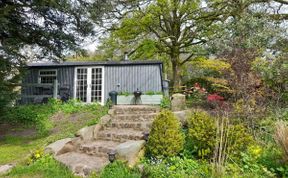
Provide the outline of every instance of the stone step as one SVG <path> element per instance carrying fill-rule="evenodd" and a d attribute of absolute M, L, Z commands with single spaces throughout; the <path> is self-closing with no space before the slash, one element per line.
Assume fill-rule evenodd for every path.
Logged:
<path fill-rule="evenodd" d="M 85 153 L 89 155 L 93 155 L 102 156 L 104 157 L 109 155 L 107 153 L 115 149 L 116 146 L 120 144 L 119 142 L 110 141 L 102 140 L 98 140 L 96 141 L 80 145 L 79 151 Z"/>
<path fill-rule="evenodd" d="M 137 131 L 133 129 L 123 129 L 111 128 L 107 128 L 101 131 L 97 134 L 97 139 L 102 140 L 112 141 L 124 143 L 123 142 L 130 140 L 141 140 L 143 139 L 143 135 L 142 131 Z"/>
<path fill-rule="evenodd" d="M 112 109 L 110 114 L 114 115 L 123 114 L 144 114 L 155 113 L 159 112 L 160 108 L 158 106 L 142 105 L 114 105 Z"/>
<path fill-rule="evenodd" d="M 152 125 L 152 121 L 141 121 L 143 122 L 136 121 L 132 122 L 128 120 L 129 121 L 121 120 L 123 121 L 119 120 L 112 120 L 112 121 L 106 124 L 105 126 L 106 128 L 110 128 L 127 129 L 132 129 L 140 131 L 149 131 Z"/>
<path fill-rule="evenodd" d="M 112 120 L 114 121 L 118 120 L 116 121 L 126 121 L 133 122 L 133 121 L 137 122 L 150 121 L 152 122 L 157 115 L 159 113 L 150 113 L 148 114 L 121 114 L 112 116 Z"/>
<path fill-rule="evenodd" d="M 55 157 L 58 161 L 65 165 L 72 170 L 73 173 L 79 176 L 86 176 L 90 174 L 92 172 L 100 172 L 100 170 L 106 166 L 109 162 L 108 157 L 104 157 L 88 155 L 84 153 L 71 152 L 67 152 L 69 153 L 62 154 Z"/>

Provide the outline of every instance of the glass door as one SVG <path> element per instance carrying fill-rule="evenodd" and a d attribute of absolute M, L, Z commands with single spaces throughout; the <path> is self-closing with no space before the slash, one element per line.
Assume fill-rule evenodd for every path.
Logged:
<path fill-rule="evenodd" d="M 80 68 L 76 68 L 76 74 L 75 79 L 76 77 L 75 85 L 76 83 L 75 90 L 75 98 L 87 103 L 96 102 L 100 102 L 98 103 L 104 104 L 103 91 L 103 81 L 104 77 L 103 72 L 103 67 L 82 67 Z"/>
<path fill-rule="evenodd" d="M 76 99 L 81 100 L 79 101 L 87 102 L 87 96 L 88 80 L 87 82 L 88 76 L 87 78 L 88 74 L 88 69 L 86 68 L 77 68 L 76 71 Z"/>
<path fill-rule="evenodd" d="M 97 102 L 101 103 L 102 101 L 102 84 L 103 86 L 102 81 L 102 68 L 92 68 L 91 75 L 92 75 L 91 80 L 91 102 Z"/>

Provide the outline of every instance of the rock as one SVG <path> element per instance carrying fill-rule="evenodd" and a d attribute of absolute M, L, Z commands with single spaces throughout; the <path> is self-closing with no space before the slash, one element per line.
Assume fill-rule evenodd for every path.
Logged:
<path fill-rule="evenodd" d="M 64 145 L 56 154 L 57 155 L 66 154 L 64 153 L 76 151 L 80 146 L 83 142 L 83 140 L 79 137 L 77 137 L 72 139 Z"/>
<path fill-rule="evenodd" d="M 2 175 L 7 173 L 13 168 L 14 168 L 15 165 L 11 164 L 7 164 L 5 165 L 0 165 L 0 175 Z"/>
<path fill-rule="evenodd" d="M 59 140 L 47 146 L 44 151 L 46 153 L 55 155 L 58 154 L 59 151 L 64 147 L 66 143 L 70 142 L 73 139 L 69 138 L 64 138 L 66 139 Z"/>
<path fill-rule="evenodd" d="M 177 119 L 181 122 L 182 126 L 188 125 L 187 124 L 187 118 L 191 113 L 191 111 L 187 110 L 184 110 L 180 111 L 175 111 L 173 112 Z"/>
<path fill-rule="evenodd" d="M 103 126 L 104 126 L 109 123 L 111 119 L 112 119 L 110 115 L 106 115 L 102 117 L 101 116 L 99 124 Z"/>
<path fill-rule="evenodd" d="M 172 97 L 171 103 L 172 111 L 178 111 L 185 110 L 186 108 L 186 99 L 185 95 L 177 93 L 178 94 L 173 94 Z"/>
<path fill-rule="evenodd" d="M 94 131 L 95 125 L 87 127 L 85 127 L 79 130 L 75 135 L 76 137 L 80 137 L 82 140 L 86 141 L 93 140 L 94 138 Z"/>
<path fill-rule="evenodd" d="M 109 108 L 108 114 L 110 115 L 114 115 L 115 111 L 115 109 L 111 108 L 110 110 Z"/>
<path fill-rule="evenodd" d="M 110 163 L 106 157 L 98 157 L 81 153 L 74 152 L 70 152 L 55 157 L 56 159 L 57 160 L 66 166 L 70 169 L 71 169 L 73 173 L 79 176 L 86 176 L 92 172 L 100 172 L 102 168 L 103 168 Z"/>
<path fill-rule="evenodd" d="M 140 157 L 144 156 L 144 152 L 143 148 L 145 144 L 145 141 L 143 140 L 134 141 L 130 140 L 131 141 L 128 141 L 118 145 L 115 149 L 115 150 L 117 154 L 116 158 L 122 160 L 127 161 L 129 166 L 132 167 L 138 162 Z"/>
<path fill-rule="evenodd" d="M 93 135 L 94 139 L 96 139 L 99 132 L 102 128 L 103 127 L 99 124 L 97 124 L 96 126 L 95 124 Z"/>

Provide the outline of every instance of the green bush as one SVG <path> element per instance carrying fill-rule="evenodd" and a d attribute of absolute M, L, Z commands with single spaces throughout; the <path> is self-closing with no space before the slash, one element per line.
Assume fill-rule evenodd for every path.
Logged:
<path fill-rule="evenodd" d="M 211 158 L 217 141 L 216 138 L 216 129 L 215 119 L 218 119 L 212 117 L 204 111 L 195 111 L 188 119 L 188 133 L 187 138 L 186 147 L 192 154 L 197 156 L 201 158 Z M 250 145 L 254 144 L 253 138 L 247 131 L 243 124 L 235 124 L 237 125 L 230 124 L 228 127 L 228 135 L 227 142 L 228 140 L 227 149 L 227 153 L 231 159 L 235 159 L 235 161 L 240 158 L 240 153 L 245 152 Z"/>
<path fill-rule="evenodd" d="M 123 162 L 119 161 L 116 161 L 111 164 L 110 164 L 104 168 L 101 172 L 99 177 L 102 178 L 141 178 L 141 174 L 136 170 L 128 168 Z M 98 177 L 96 176 L 90 176 L 93 177 Z"/>
<path fill-rule="evenodd" d="M 169 98 L 170 97 L 163 97 L 162 101 L 161 99 L 160 107 L 163 109 L 170 109 L 171 107 L 171 102 Z"/>
<path fill-rule="evenodd" d="M 48 133 L 51 128 L 53 127 L 51 121 L 50 123 L 49 118 L 54 112 L 52 111 L 54 110 L 49 107 L 44 107 L 47 105 L 25 105 L 21 106 L 13 107 L 7 109 L 4 114 L 5 117 L 3 121 L 14 124 L 21 124 L 25 127 L 35 127 L 40 135 L 44 135 Z"/>
<path fill-rule="evenodd" d="M 206 94 L 204 93 L 202 93 L 198 91 L 194 91 L 189 95 L 188 95 L 186 99 L 187 99 L 186 102 L 188 107 L 204 106 L 206 102 Z"/>
<path fill-rule="evenodd" d="M 147 153 L 148 155 L 157 157 L 160 156 L 169 157 L 177 155 L 183 148 L 184 140 L 184 136 L 181 132 L 180 129 L 180 123 L 171 111 L 166 110 L 162 110 L 159 114 L 155 119 L 152 125 L 152 126 L 149 138 L 147 145 Z"/>
<path fill-rule="evenodd" d="M 254 144 L 254 142 L 253 138 L 247 131 L 247 130 L 243 124 L 239 124 L 235 125 L 230 125 L 228 133 L 228 146 L 227 150 L 229 154 L 229 157 L 235 160 L 236 161 L 239 157 L 240 153 L 245 152 L 249 147 L 250 146 Z"/>
<path fill-rule="evenodd" d="M 194 155 L 201 157 L 211 156 L 212 155 L 216 140 L 216 127 L 214 118 L 213 118 L 203 111 L 196 111 L 190 117 L 189 116 L 187 121 L 188 123 L 188 128 L 187 145 L 187 149 L 191 151 Z"/>

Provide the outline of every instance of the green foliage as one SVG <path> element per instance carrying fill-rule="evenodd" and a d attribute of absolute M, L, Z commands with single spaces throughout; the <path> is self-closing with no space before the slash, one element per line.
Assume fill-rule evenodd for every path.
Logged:
<path fill-rule="evenodd" d="M 176 156 L 183 148 L 184 141 L 184 137 L 180 130 L 181 128 L 179 121 L 177 119 L 171 111 L 166 110 L 162 110 L 156 117 L 154 121 L 153 122 L 147 145 L 146 144 L 147 150 L 147 154 L 153 157 L 167 157 Z"/>
<path fill-rule="evenodd" d="M 38 149 L 36 150 L 32 153 L 31 154 L 27 160 L 27 165 L 29 165 L 38 160 L 42 158 L 43 158 L 44 154 L 44 150 L 42 149 Z"/>
<path fill-rule="evenodd" d="M 200 57 L 196 59 L 185 65 L 185 72 L 183 72 L 183 83 L 189 88 L 193 87 L 195 83 L 199 83 L 201 87 L 205 88 L 206 91 L 210 93 L 218 93 L 225 96 L 229 96 L 232 92 L 229 86 L 227 79 L 225 79 L 225 75 L 226 73 L 231 71 L 231 67 L 229 63 L 221 59 L 209 59 Z M 191 95 L 195 95 L 198 93 L 194 93 Z M 197 105 L 197 98 L 195 102 Z"/>
<path fill-rule="evenodd" d="M 206 102 L 206 94 L 201 92 L 197 90 L 195 91 L 194 91 L 190 94 L 187 96 L 187 98 L 186 102 L 188 107 L 191 107 L 204 106 L 204 105 Z"/>
<path fill-rule="evenodd" d="M 2 109 L 13 104 L 17 98 L 17 94 L 19 94 L 19 84 L 25 72 L 25 66 L 28 59 L 41 59 L 46 58 L 54 61 L 63 58 L 65 51 L 84 51 L 77 46 L 81 38 L 89 35 L 93 30 L 93 25 L 89 19 L 83 17 L 88 14 L 88 7 L 90 7 L 91 3 L 85 3 L 85 5 L 80 1 L 76 0 L 73 4 L 68 0 L 59 1 L 51 0 L 43 1 L 31 0 L 31 1 L 23 3 L 19 1 L 7 2 L 1 2 L 0 27 L 0 36 L 1 40 L 0 59 L 0 111 L 2 114 Z M 104 5 L 107 3 L 100 1 L 98 5 Z M 103 12 L 98 8 L 93 11 Z M 30 20 L 32 15 L 35 20 Z M 63 28 L 65 25 L 67 28 Z"/>
<path fill-rule="evenodd" d="M 70 114 L 78 112 L 90 112 L 95 114 L 95 119 L 89 121 L 88 125 L 97 124 L 99 117 L 108 112 L 108 107 L 102 107 L 96 103 L 89 104 L 85 104 L 75 100 L 69 100 L 68 102 L 64 103 L 59 100 L 50 99 L 48 104 L 36 105 L 23 105 L 7 108 L 6 109 L 2 118 L 2 122 L 6 122 L 14 124 L 22 124 L 27 127 L 35 127 L 40 135 L 47 135 L 49 131 L 54 127 L 50 119 L 50 117 L 56 112 L 60 111 L 66 114 Z"/>
<path fill-rule="evenodd" d="M 38 131 L 39 135 L 43 135 L 47 134 L 52 127 L 53 127 L 50 121 L 49 122 L 49 118 L 54 112 L 53 108 L 49 107 L 46 107 L 46 105 L 22 105 L 24 106 L 19 106 L 7 108 L 3 117 L 3 121 L 16 124 L 23 124 L 24 127 L 36 127 L 37 131 Z"/>
<path fill-rule="evenodd" d="M 26 165 L 18 166 L 13 169 L 7 176 L 10 177 L 19 178 L 28 176 L 35 177 L 47 177 L 47 178 L 51 177 L 72 178 L 76 178 L 69 169 L 57 161 L 51 156 L 50 155 L 46 155 L 36 160 L 28 166 Z"/>
<path fill-rule="evenodd" d="M 210 115 L 203 111 L 197 111 L 192 114 L 192 115 L 188 117 L 188 131 L 187 142 L 188 150 L 189 150 L 195 155 L 203 158 L 209 156 L 211 156 L 213 152 L 215 146 L 216 134 L 215 118 L 211 117 Z"/>
<path fill-rule="evenodd" d="M 236 125 L 231 125 L 229 126 L 228 135 L 228 146 L 227 151 L 231 159 L 235 159 L 235 160 L 239 158 L 239 154 L 242 152 L 245 152 L 251 145 L 255 144 L 255 141 L 254 141 L 252 136 L 247 132 L 247 130 L 243 124 L 238 124 Z"/>
<path fill-rule="evenodd" d="M 111 164 L 107 165 L 101 172 L 99 178 L 141 178 L 141 174 L 137 170 L 128 168 L 123 162 L 119 161 L 116 161 Z M 93 178 L 93 176 L 90 177 Z"/>
<path fill-rule="evenodd" d="M 100 117 L 107 114 L 107 108 L 102 106 L 98 106 L 90 109 L 94 109 L 90 111 L 80 111 L 76 113 L 70 114 L 66 114 L 60 111 L 54 114 L 49 120 L 53 126 L 53 130 L 46 135 L 39 136 L 34 134 L 34 129 L 28 129 L 28 134 L 31 130 L 33 134 L 25 135 L 27 128 L 23 128 L 23 124 L 16 125 L 9 129 L 10 131 L 6 134 L 12 133 L 16 136 L 6 136 L 2 139 L 0 139 L 0 164 L 7 164 L 13 162 L 13 163 L 24 162 L 26 163 L 26 157 L 32 153 L 30 152 L 35 153 L 39 148 L 43 148 L 49 144 L 61 139 L 69 137 L 74 137 L 74 134 L 80 129 L 88 125 L 93 124 L 98 122 Z M 82 107 L 88 107 L 90 106 L 84 105 Z M 22 135 L 22 131 L 25 133 Z"/>
<path fill-rule="evenodd" d="M 261 58 L 256 58 L 252 63 L 252 69 L 258 73 L 261 77 L 261 78 L 267 87 L 271 89 L 274 93 L 271 93 L 270 96 L 272 98 L 278 102 L 279 98 L 283 104 L 287 103 L 288 99 L 288 94 L 287 90 L 288 80 L 286 76 L 288 75 L 288 65 L 287 58 L 281 56 L 277 58 L 271 61 Z"/>
<path fill-rule="evenodd" d="M 131 93 L 126 91 L 122 91 L 117 94 L 119 95 L 128 96 L 133 94 Z"/>
<path fill-rule="evenodd" d="M 197 161 L 193 159 L 182 158 L 178 157 L 172 157 L 163 160 L 159 160 L 155 159 L 151 160 L 147 160 L 144 164 L 144 171 L 143 175 L 144 177 L 155 178 L 166 178 L 171 177 L 175 178 L 192 177 L 211 177 L 211 174 L 210 165 L 206 163 L 200 163 Z"/>
<path fill-rule="evenodd" d="M 275 146 L 275 145 L 270 143 L 266 147 L 265 145 L 265 149 L 263 149 L 262 153 L 258 159 L 257 158 L 257 163 L 266 167 L 269 171 L 273 172 L 279 176 L 277 177 L 287 177 L 288 175 L 288 164 L 283 163 L 282 158 L 282 153 L 280 149 L 276 147 Z"/>
<path fill-rule="evenodd" d="M 171 101 L 169 97 L 166 97 L 164 96 L 161 101 L 160 103 L 160 107 L 163 109 L 170 109 L 171 107 Z"/>
<path fill-rule="evenodd" d="M 188 119 L 188 131 L 187 138 L 186 149 L 192 153 L 192 154 L 201 158 L 210 158 L 212 157 L 216 142 L 216 127 L 215 120 L 216 118 L 212 117 L 207 113 L 203 111 L 197 111 L 192 114 Z M 255 143 L 252 136 L 249 134 L 243 124 L 231 124 L 228 126 L 227 149 L 226 154 L 228 154 L 231 159 L 235 159 L 234 161 L 238 160 L 241 152 L 245 152 L 249 146 Z"/>
<path fill-rule="evenodd" d="M 186 1 L 182 3 L 175 1 L 162 0 L 149 3 L 139 8 L 131 7 L 131 13 L 125 15 L 117 26 L 109 38 L 105 40 L 103 46 L 107 47 L 107 51 L 113 59 L 121 49 L 121 51 L 129 51 L 133 59 L 158 59 L 166 60 L 176 68 L 180 69 L 184 64 L 198 56 L 205 54 L 205 50 L 202 45 L 205 43 L 204 37 L 208 39 L 212 38 L 217 30 L 217 25 L 214 24 L 215 19 L 210 16 L 206 9 L 201 8 L 201 3 L 198 1 Z M 179 55 L 190 53 L 196 54 L 186 60 Z M 173 69 L 173 73 L 179 79 L 181 71 L 179 72 Z M 194 22 L 193 29 L 185 23 L 189 21 Z M 175 17 L 170 16 L 173 12 Z M 206 20 L 196 20 L 202 18 Z M 167 25 L 167 21 L 169 21 L 169 25 Z M 194 43 L 194 41 L 198 41 L 198 43 Z M 191 36 L 190 34 L 196 34 Z"/>
<path fill-rule="evenodd" d="M 147 91 L 143 94 L 147 95 L 151 95 L 149 96 L 154 95 L 162 95 L 162 92 L 148 91 Z"/>

